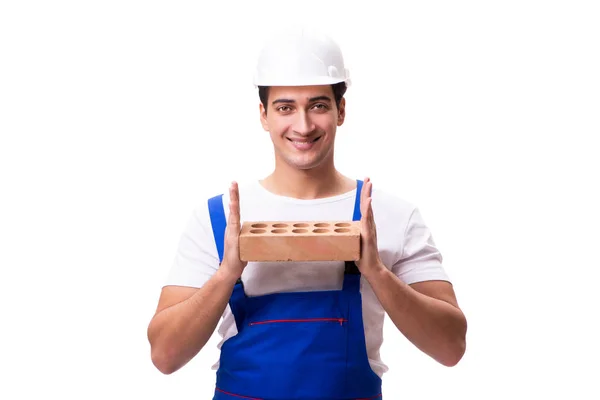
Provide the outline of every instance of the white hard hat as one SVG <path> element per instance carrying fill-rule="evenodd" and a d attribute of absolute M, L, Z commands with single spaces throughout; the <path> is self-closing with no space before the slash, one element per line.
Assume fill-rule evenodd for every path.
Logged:
<path fill-rule="evenodd" d="M 328 36 L 315 30 L 307 28 L 296 28 L 296 29 L 279 32 L 269 40 L 260 53 L 254 77 L 254 86 L 301 86 L 335 84 L 341 82 L 345 82 L 346 86 L 350 86 L 349 70 L 345 68 L 344 61 L 340 47 Z"/>

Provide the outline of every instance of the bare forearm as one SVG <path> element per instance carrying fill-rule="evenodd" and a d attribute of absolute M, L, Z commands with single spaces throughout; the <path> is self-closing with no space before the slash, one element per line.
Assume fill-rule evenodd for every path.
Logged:
<path fill-rule="evenodd" d="M 416 347 L 442 364 L 448 366 L 455 365 L 461 358 L 465 350 L 466 320 L 460 309 L 444 301 L 427 296 L 415 290 L 403 282 L 387 268 L 382 266 L 365 275 L 380 302 L 395 325 Z"/>
<path fill-rule="evenodd" d="M 152 360 L 159 370 L 164 373 L 171 373 L 179 369 L 193 358 L 205 345 L 213 333 L 229 301 L 236 278 L 223 269 L 219 269 L 211 279 L 191 297 L 159 312 L 153 319 L 148 329 L 148 336 L 152 350 Z"/>

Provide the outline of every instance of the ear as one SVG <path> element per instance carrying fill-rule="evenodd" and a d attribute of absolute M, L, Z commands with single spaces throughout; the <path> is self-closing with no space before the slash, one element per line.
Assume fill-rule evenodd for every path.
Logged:
<path fill-rule="evenodd" d="M 338 114 L 337 126 L 341 126 L 344 122 L 345 118 L 345 99 L 343 96 L 342 98 L 339 105 Z"/>
<path fill-rule="evenodd" d="M 265 131 L 269 131 L 268 121 L 267 118 L 267 114 L 266 110 L 263 105 L 261 101 L 259 105 L 260 118 L 260 121 L 262 126 Z"/>

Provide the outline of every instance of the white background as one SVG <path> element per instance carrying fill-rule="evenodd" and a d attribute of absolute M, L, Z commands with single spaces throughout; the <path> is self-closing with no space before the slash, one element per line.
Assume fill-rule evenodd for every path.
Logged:
<path fill-rule="evenodd" d="M 213 391 L 216 336 L 192 362 L 173 375 L 164 376 L 151 365 L 146 331 L 182 231 L 193 208 L 235 180 L 242 182 L 263 177 L 272 170 L 272 146 L 258 119 L 258 95 L 251 82 L 254 63 L 263 38 L 288 23 L 309 22 L 332 34 L 343 48 L 354 84 L 347 93 L 347 122 L 338 132 L 337 167 L 349 176 L 365 177 L 417 204 L 433 232 L 469 322 L 467 354 L 458 366 L 446 369 L 418 351 L 387 322 L 382 357 L 391 369 L 384 377 L 384 399 L 540 399 L 548 397 L 598 400 L 598 308 L 597 289 L 599 211 L 597 138 L 600 133 L 600 14 L 593 1 L 426 1 L 397 3 L 332 1 L 326 2 L 167 2 L 121 1 L 4 1 L 0 7 L 0 252 L 2 311 L 0 334 L 0 399 L 60 398 L 65 399 L 210 399 Z"/>

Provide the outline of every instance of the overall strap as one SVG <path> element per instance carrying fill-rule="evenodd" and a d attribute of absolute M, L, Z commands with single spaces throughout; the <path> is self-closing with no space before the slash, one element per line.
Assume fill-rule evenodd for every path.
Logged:
<path fill-rule="evenodd" d="M 344 290 L 358 290 L 358 283 L 360 276 L 360 272 L 354 261 L 345 261 L 344 284 Z M 355 198 L 355 203 L 352 221 L 360 221 L 361 217 L 360 205 L 360 201 L 363 183 L 363 180 L 357 180 L 357 186 Z M 356 278 L 350 278 L 350 276 L 359 276 Z"/>
<path fill-rule="evenodd" d="M 226 227 L 226 221 L 223 204 L 223 194 L 211 198 L 208 200 L 208 204 L 211 223 L 215 242 L 219 257 L 219 263 L 222 263 L 223 259 L 224 245 L 224 238 Z"/>
<path fill-rule="evenodd" d="M 357 186 L 355 198 L 355 205 L 353 215 L 353 221 L 360 221 L 361 217 L 360 204 L 361 194 L 362 190 L 363 182 L 362 180 L 357 180 Z"/>

